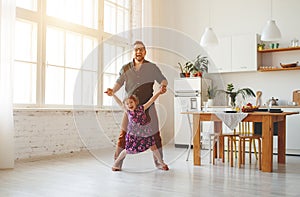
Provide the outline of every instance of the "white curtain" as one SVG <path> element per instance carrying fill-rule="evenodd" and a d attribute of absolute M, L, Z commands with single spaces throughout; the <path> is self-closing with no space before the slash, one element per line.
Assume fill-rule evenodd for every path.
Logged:
<path fill-rule="evenodd" d="M 14 128 L 13 119 L 12 96 L 11 70 L 13 66 L 14 43 L 15 9 L 15 0 L 0 0 L 0 46 L 1 44 L 0 53 L 0 169 L 6 169 L 14 167 L 14 161 L 15 157 L 14 150 Z"/>

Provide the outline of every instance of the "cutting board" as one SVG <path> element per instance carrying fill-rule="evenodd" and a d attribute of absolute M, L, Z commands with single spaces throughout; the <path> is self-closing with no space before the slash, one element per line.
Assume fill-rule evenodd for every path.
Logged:
<path fill-rule="evenodd" d="M 293 102 L 297 102 L 297 105 L 300 105 L 300 90 L 296 90 L 294 91 L 293 92 Z"/>

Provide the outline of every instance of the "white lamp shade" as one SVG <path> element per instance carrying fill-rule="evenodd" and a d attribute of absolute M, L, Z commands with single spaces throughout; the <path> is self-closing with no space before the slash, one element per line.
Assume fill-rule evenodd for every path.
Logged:
<path fill-rule="evenodd" d="M 205 30 L 204 34 L 202 36 L 200 41 L 200 45 L 204 47 L 216 46 L 218 44 L 218 40 L 216 36 L 216 35 L 211 27 L 207 27 Z"/>
<path fill-rule="evenodd" d="M 269 20 L 265 26 L 262 32 L 261 39 L 263 41 L 277 41 L 281 39 L 281 33 L 274 20 Z"/>

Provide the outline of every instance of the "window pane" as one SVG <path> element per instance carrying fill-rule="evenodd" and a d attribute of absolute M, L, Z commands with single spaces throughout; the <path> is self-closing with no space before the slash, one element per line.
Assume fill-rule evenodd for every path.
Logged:
<path fill-rule="evenodd" d="M 117 1 L 118 5 L 122 6 L 128 9 L 129 9 L 130 5 L 130 0 L 119 0 Z"/>
<path fill-rule="evenodd" d="M 21 8 L 28 9 L 33 11 L 37 11 L 37 0 L 16 0 L 16 6 Z"/>
<path fill-rule="evenodd" d="M 107 2 L 105 2 L 104 7 L 104 32 L 110 33 L 112 34 L 116 34 L 116 22 L 117 24 L 116 17 L 116 8 L 111 4 Z"/>
<path fill-rule="evenodd" d="M 84 0 L 83 7 L 83 13 L 84 11 L 83 18 L 83 24 L 84 26 L 96 29 L 98 29 L 98 1 L 96 0 Z"/>
<path fill-rule="evenodd" d="M 14 88 L 13 91 L 13 102 L 21 104 L 36 104 L 37 68 L 37 24 L 23 20 L 17 20 L 15 24 L 15 63 L 13 71 Z"/>
<path fill-rule="evenodd" d="M 83 99 L 82 104 L 85 105 L 96 105 L 97 103 L 97 73 L 93 72 L 88 72 L 84 71 L 83 74 L 83 92 L 82 90 Z"/>
<path fill-rule="evenodd" d="M 65 83 L 66 81 L 65 88 L 65 104 L 69 105 L 73 105 L 73 96 L 77 97 L 76 98 L 76 101 L 78 101 L 79 100 L 77 99 L 82 97 L 82 88 L 81 73 L 78 71 L 80 70 L 70 69 L 66 69 L 66 78 Z M 74 104 L 81 104 L 82 103 L 82 99 L 80 99 L 78 103 L 77 102 Z M 74 95 L 74 90 L 76 87 L 76 95 Z M 76 84 L 77 77 L 79 81 L 78 80 Z"/>
<path fill-rule="evenodd" d="M 47 64 L 64 66 L 64 32 L 61 30 L 55 28 L 49 27 L 47 28 L 46 51 L 46 60 Z"/>
<path fill-rule="evenodd" d="M 81 35 L 69 32 L 67 33 L 66 34 L 66 66 L 69 67 L 76 68 L 80 68 L 82 63 L 82 53 Z"/>
<path fill-rule="evenodd" d="M 105 1 L 104 4 L 104 31 L 108 33 L 115 34 L 120 33 L 124 31 L 126 31 L 130 29 L 130 2 L 129 0 L 124 1 L 118 0 L 116 4 L 110 1 Z M 134 16 L 137 17 L 139 16 Z"/>
<path fill-rule="evenodd" d="M 98 70 L 98 56 L 99 58 L 98 51 L 98 44 L 97 40 L 92 38 L 84 37 L 83 42 L 83 69 L 88 70 L 86 69 L 96 71 Z"/>
<path fill-rule="evenodd" d="M 97 29 L 98 27 L 98 0 L 48 0 L 47 3 L 47 14 L 48 16 L 52 16 L 72 23 L 83 25 L 87 27 Z"/>
<path fill-rule="evenodd" d="M 36 87 L 37 65 L 35 64 L 20 62 L 15 61 L 14 65 L 13 80 L 13 102 L 16 103 L 23 103 L 32 104 L 36 103 Z"/>
<path fill-rule="evenodd" d="M 37 61 L 37 24 L 35 23 L 27 22 L 18 20 L 16 21 L 15 32 L 15 59 L 24 61 L 35 62 Z"/>
<path fill-rule="evenodd" d="M 126 48 L 127 47 L 114 45 L 113 43 L 109 44 L 110 43 L 104 43 L 103 46 L 104 68 L 103 73 L 104 71 L 102 83 L 99 83 L 99 85 L 102 85 L 103 90 L 105 90 L 109 87 L 112 87 L 115 82 L 115 81 L 118 76 L 119 71 L 123 65 L 129 61 L 131 57 L 131 54 L 125 52 Z M 115 104 L 109 96 L 108 98 L 105 94 L 103 97 L 103 106 L 109 106 L 113 104 Z M 124 90 L 122 87 L 122 89 L 118 91 L 118 94 L 122 96 L 123 99 L 124 94 Z"/>
<path fill-rule="evenodd" d="M 116 78 L 116 75 L 106 74 L 104 74 L 103 77 L 102 83 L 101 85 L 101 80 L 98 84 L 103 86 L 103 89 L 106 90 L 107 88 L 111 88 L 115 82 Z M 111 106 L 113 102 L 111 101 L 113 100 L 112 97 L 108 97 L 108 96 L 104 94 L 103 99 L 103 106 Z"/>
<path fill-rule="evenodd" d="M 45 104 L 64 104 L 64 69 L 62 68 L 51 66 L 47 66 L 46 69 L 46 75 L 45 94 Z"/>
<path fill-rule="evenodd" d="M 83 105 L 87 105 L 91 106 L 97 104 L 97 92 L 98 88 L 97 83 L 97 72 L 81 71 L 76 70 L 72 69 L 67 69 L 66 76 L 66 104 Z"/>
<path fill-rule="evenodd" d="M 104 49 L 103 50 L 103 55 L 104 65 L 103 72 L 108 73 L 112 73 L 117 74 L 114 65 L 115 58 L 116 56 L 115 47 L 112 45 L 105 43 L 103 45 Z"/>

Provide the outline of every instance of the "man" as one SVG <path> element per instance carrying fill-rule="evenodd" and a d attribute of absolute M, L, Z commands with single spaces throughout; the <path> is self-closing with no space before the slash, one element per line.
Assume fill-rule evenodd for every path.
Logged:
<path fill-rule="evenodd" d="M 134 47 L 133 56 L 133 61 L 123 66 L 120 71 L 119 76 L 113 88 L 108 88 L 107 90 L 108 94 L 115 93 L 125 84 L 125 90 L 128 96 L 133 94 L 137 96 L 139 100 L 139 104 L 142 105 L 146 103 L 153 95 L 153 87 L 155 80 L 160 84 L 161 92 L 164 93 L 167 91 L 167 87 L 168 83 L 165 77 L 160 70 L 155 64 L 145 60 L 146 50 L 145 46 L 142 41 L 136 41 L 133 46 Z M 154 104 L 152 104 L 150 108 L 146 110 L 147 119 L 152 129 L 156 144 L 158 148 L 162 159 L 163 157 L 162 148 L 162 144 L 159 129 L 158 119 Z M 127 128 L 128 120 L 126 113 L 124 113 L 121 127 L 121 131 L 118 140 L 117 146 L 114 157 L 116 159 L 120 153 L 125 147 L 125 137 Z M 163 168 L 158 164 L 155 159 L 155 163 L 158 168 Z"/>

